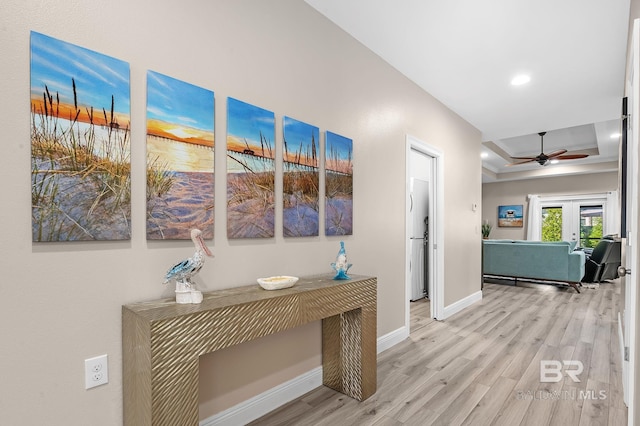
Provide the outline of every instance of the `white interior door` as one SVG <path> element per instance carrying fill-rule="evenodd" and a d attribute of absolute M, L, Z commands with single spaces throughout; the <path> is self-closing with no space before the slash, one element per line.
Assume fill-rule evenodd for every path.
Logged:
<path fill-rule="evenodd" d="M 640 120 L 637 115 L 640 110 L 639 104 L 640 74 L 640 35 L 639 20 L 635 20 L 633 28 L 632 49 L 632 66 L 627 84 L 627 118 L 623 122 L 626 127 L 626 150 L 620 154 L 627 157 L 621 162 L 623 172 L 622 177 L 625 185 L 624 189 L 626 196 L 626 228 L 623 236 L 623 264 L 626 274 L 621 274 L 622 295 L 623 299 L 622 303 L 623 311 L 618 316 L 620 323 L 622 365 L 623 367 L 622 377 L 624 392 L 624 400 L 628 407 L 628 425 L 634 425 L 637 417 L 636 375 L 637 353 L 636 349 L 637 331 L 637 296 L 638 276 L 637 272 L 638 260 L 638 231 L 640 227 L 638 212 L 640 194 L 638 186 L 638 172 L 640 168 L 640 160 L 638 153 L 640 130 Z"/>

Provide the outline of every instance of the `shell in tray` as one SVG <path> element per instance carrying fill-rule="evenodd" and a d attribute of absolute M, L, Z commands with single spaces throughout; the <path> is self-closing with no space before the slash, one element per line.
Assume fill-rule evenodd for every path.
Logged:
<path fill-rule="evenodd" d="M 262 288 L 266 290 L 275 290 L 287 288 L 292 287 L 298 281 L 298 277 L 286 276 L 275 276 L 271 277 L 263 278 L 258 278 L 257 281 Z"/>

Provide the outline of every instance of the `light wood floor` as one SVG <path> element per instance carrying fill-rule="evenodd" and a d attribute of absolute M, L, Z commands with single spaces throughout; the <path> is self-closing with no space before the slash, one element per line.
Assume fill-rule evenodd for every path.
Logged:
<path fill-rule="evenodd" d="M 474 425 L 532 425 L 539 426 L 626 425 L 626 410 L 622 398 L 617 322 L 620 300 L 618 280 L 601 284 L 599 289 L 582 289 L 579 295 L 573 289 L 534 284 L 520 284 L 516 287 L 489 283 L 485 284 L 482 301 L 444 321 L 422 319 L 413 311 L 411 337 L 378 355 L 378 391 L 367 400 L 360 402 L 322 386 L 255 421 L 254 425 Z M 540 383 L 540 360 L 580 360 L 585 367 L 576 383 L 568 377 L 557 383 Z M 413 302 L 412 309 L 424 309 L 424 304 Z"/>

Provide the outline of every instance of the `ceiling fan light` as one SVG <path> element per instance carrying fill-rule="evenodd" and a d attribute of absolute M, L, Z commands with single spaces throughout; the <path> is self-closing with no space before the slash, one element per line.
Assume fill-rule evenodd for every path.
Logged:
<path fill-rule="evenodd" d="M 518 86 L 525 84 L 529 82 L 530 82 L 530 76 L 525 74 L 521 74 L 516 76 L 511 80 L 511 85 Z"/>
<path fill-rule="evenodd" d="M 554 160 L 550 160 L 549 163 L 552 164 L 558 164 L 559 162 L 559 160 L 557 159 L 552 159 Z"/>

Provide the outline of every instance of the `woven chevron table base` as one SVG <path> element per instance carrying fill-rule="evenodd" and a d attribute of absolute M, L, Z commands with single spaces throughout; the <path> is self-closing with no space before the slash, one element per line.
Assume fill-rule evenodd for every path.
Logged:
<path fill-rule="evenodd" d="M 123 388 L 124 424 L 134 426 L 150 425 L 159 426 L 198 425 L 199 385 L 199 357 L 211 352 L 317 320 L 322 320 L 322 356 L 324 385 L 362 401 L 374 394 L 377 386 L 376 332 L 377 324 L 377 281 L 375 277 L 352 276 L 350 280 L 334 281 L 331 275 L 301 277 L 296 286 L 287 289 L 267 291 L 255 285 L 205 293 L 202 304 L 178 304 L 172 299 L 126 305 L 122 309 L 123 331 Z"/>

